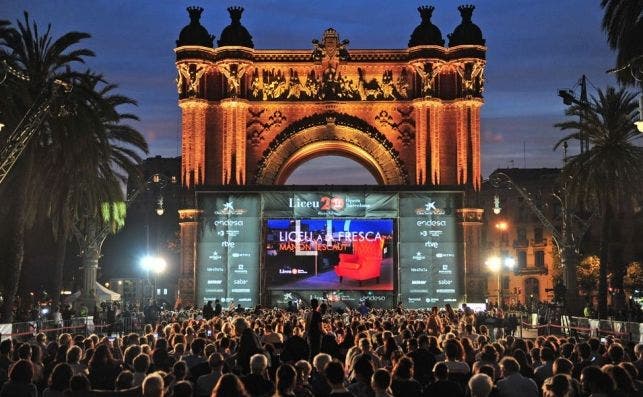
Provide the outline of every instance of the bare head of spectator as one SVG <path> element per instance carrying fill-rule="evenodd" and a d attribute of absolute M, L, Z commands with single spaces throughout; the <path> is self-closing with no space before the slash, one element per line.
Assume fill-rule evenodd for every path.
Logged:
<path fill-rule="evenodd" d="M 34 374 L 33 365 L 31 362 L 25 359 L 20 359 L 12 365 L 9 371 L 9 380 L 15 383 L 27 384 L 31 382 Z"/>
<path fill-rule="evenodd" d="M 357 357 L 357 358 L 353 364 L 353 372 L 357 380 L 362 382 L 368 385 L 374 371 L 373 365 L 369 356 L 362 355 Z"/>
<path fill-rule="evenodd" d="M 544 382 L 542 388 L 542 397 L 568 397 L 573 390 L 570 383 L 568 375 L 559 374 L 548 378 Z"/>
<path fill-rule="evenodd" d="M 624 355 L 624 351 L 623 347 L 619 344 L 618 343 L 615 343 L 611 344 L 608 350 L 608 355 L 612 364 L 617 364 L 623 361 Z"/>
<path fill-rule="evenodd" d="M 450 339 L 445 342 L 444 348 L 445 346 L 445 355 L 448 361 L 462 361 L 463 357 L 464 350 L 461 344 L 458 340 L 454 339 Z"/>
<path fill-rule="evenodd" d="M 192 397 L 193 395 L 193 388 L 191 383 L 187 381 L 183 380 L 175 383 L 172 388 L 172 396 L 175 397 Z"/>
<path fill-rule="evenodd" d="M 149 368 L 150 364 L 150 360 L 148 355 L 144 354 L 140 354 L 134 358 L 133 363 L 133 367 L 135 372 L 142 373 L 146 373 Z"/>
<path fill-rule="evenodd" d="M 580 381 L 584 392 L 589 395 L 597 394 L 612 395 L 614 388 L 614 383 L 611 377 L 605 373 L 600 368 L 593 366 L 588 366 L 582 369 L 580 377 Z"/>
<path fill-rule="evenodd" d="M 500 366 L 503 377 L 507 377 L 520 371 L 520 366 L 518 362 L 515 358 L 507 356 L 503 358 L 500 362 Z"/>
<path fill-rule="evenodd" d="M 69 388 L 71 392 L 75 392 L 77 396 L 78 395 L 82 395 L 83 392 L 90 392 L 91 386 L 89 379 L 83 374 L 78 374 L 71 377 L 69 384 Z"/>
<path fill-rule="evenodd" d="M 162 375 L 158 371 L 153 373 L 146 376 L 142 384 L 142 397 L 164 397 L 164 380 Z"/>
<path fill-rule="evenodd" d="M 409 379 L 413 378 L 413 361 L 408 357 L 404 356 L 398 361 L 393 369 L 392 375 L 394 379 Z"/>
<path fill-rule="evenodd" d="M 570 376 L 572 375 L 573 367 L 573 363 L 567 358 L 560 357 L 555 359 L 552 367 L 553 375 L 564 374 Z"/>
<path fill-rule="evenodd" d="M 297 377 L 298 381 L 302 384 L 307 384 L 311 374 L 312 368 L 309 362 L 305 360 L 300 360 L 295 363 L 294 367 L 297 372 Z"/>
<path fill-rule="evenodd" d="M 268 367 L 268 358 L 263 354 L 256 354 L 250 357 L 250 369 L 251 373 L 256 374 L 263 375 Z"/>
<path fill-rule="evenodd" d="M 371 387 L 376 393 L 381 394 L 387 391 L 391 384 L 391 376 L 387 370 L 383 369 L 377 369 L 373 374 L 371 378 Z"/>
<path fill-rule="evenodd" d="M 437 381 L 443 381 L 448 379 L 448 373 L 449 373 L 447 365 L 443 362 L 439 362 L 434 365 L 434 366 L 433 370 L 434 376 Z"/>
<path fill-rule="evenodd" d="M 611 377 L 615 384 L 616 389 L 622 394 L 628 396 L 636 395 L 637 389 L 632 378 L 627 370 L 617 365 L 613 365 L 605 365 L 602 367 L 602 371 Z"/>
<path fill-rule="evenodd" d="M 248 393 L 247 393 L 243 384 L 236 375 L 229 373 L 221 376 L 218 381 L 212 392 L 211 397 L 249 397 Z"/>
<path fill-rule="evenodd" d="M 214 373 L 221 373 L 225 362 L 223 356 L 219 353 L 212 353 L 208 358 L 208 364 L 211 372 Z"/>
<path fill-rule="evenodd" d="M 635 356 L 637 359 L 642 360 L 643 360 L 643 343 L 638 343 L 640 344 L 637 344 L 634 350 Z"/>
<path fill-rule="evenodd" d="M 172 373 L 174 377 L 177 382 L 185 379 L 187 375 L 188 370 L 187 365 L 185 361 L 176 361 L 173 365 L 172 369 Z"/>
<path fill-rule="evenodd" d="M 628 362 L 621 362 L 618 366 L 624 369 L 628 372 L 630 376 L 633 380 L 637 380 L 639 375 L 639 372 L 635 365 L 631 362 L 627 361 Z"/>
<path fill-rule="evenodd" d="M 491 379 L 495 379 L 497 374 L 493 366 L 489 365 L 482 365 L 477 368 L 477 373 L 480 373 L 485 374 L 491 378 Z"/>
<path fill-rule="evenodd" d="M 23 343 L 18 347 L 17 352 L 18 358 L 21 360 L 31 360 L 32 350 L 32 346 L 27 343 Z"/>
<path fill-rule="evenodd" d="M 471 393 L 471 397 L 488 397 L 493 387 L 493 382 L 492 378 L 485 374 L 480 373 L 475 375 L 474 375 L 469 379 L 468 384 Z"/>
<path fill-rule="evenodd" d="M 73 375 L 73 371 L 69 365 L 65 363 L 58 363 L 54 368 L 50 376 L 48 381 L 49 389 L 56 391 L 62 392 L 68 389 L 70 385 L 70 381 Z"/>
<path fill-rule="evenodd" d="M 132 372 L 128 370 L 122 370 L 117 377 L 115 382 L 115 386 L 116 390 L 125 390 L 133 387 L 134 376 Z"/>
<path fill-rule="evenodd" d="M 294 387 L 295 389 L 297 375 L 294 367 L 289 364 L 283 364 L 278 367 L 276 374 L 276 385 L 277 395 L 282 396 L 287 396 L 294 395 Z"/>
<path fill-rule="evenodd" d="M 324 375 L 329 385 L 333 388 L 339 388 L 343 387 L 345 379 L 343 366 L 338 360 L 334 360 L 326 364 L 324 371 Z"/>
<path fill-rule="evenodd" d="M 332 361 L 332 357 L 329 355 L 325 353 L 319 353 L 314 357 L 313 362 L 313 366 L 316 372 L 320 374 L 324 374 L 324 369 L 326 365 L 327 364 Z"/>
<path fill-rule="evenodd" d="M 577 352 L 582 361 L 589 360 L 591 356 L 592 350 L 590 346 L 587 342 L 582 342 L 584 343 L 580 343 L 575 346 L 575 349 Z"/>
<path fill-rule="evenodd" d="M 75 364 L 79 363 L 80 360 L 82 355 L 82 349 L 78 346 L 72 346 L 67 350 L 66 357 L 66 362 L 70 364 Z"/>

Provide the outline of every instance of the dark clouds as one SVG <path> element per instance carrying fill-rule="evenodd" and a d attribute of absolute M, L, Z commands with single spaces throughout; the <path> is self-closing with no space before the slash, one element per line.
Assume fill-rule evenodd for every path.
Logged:
<path fill-rule="evenodd" d="M 140 106 L 135 111 L 142 119 L 136 126 L 148 137 L 152 155 L 176 156 L 179 110 L 176 104 L 174 54 L 172 50 L 180 29 L 189 22 L 185 6 L 196 4 L 205 7 L 201 22 L 216 37 L 229 22 L 226 7 L 239 4 L 246 8 L 242 21 L 252 35 L 256 48 L 311 48 L 311 39 L 320 37 L 326 28 L 334 27 L 342 37 L 351 40 L 349 48 L 405 48 L 412 31 L 419 22 L 417 6 L 426 2 L 394 2 L 379 0 L 344 1 L 340 0 L 312 1 L 288 0 L 227 2 L 133 1 L 39 0 L 3 2 L 3 17 L 16 21 L 26 9 L 43 27 L 50 22 L 56 35 L 72 30 L 89 32 L 93 37 L 84 44 L 98 54 L 87 65 L 103 73 L 112 82 L 119 84 L 121 92 L 138 100 Z M 562 154 L 551 149 L 562 134 L 551 126 L 563 117 L 563 104 L 556 95 L 557 89 L 571 87 L 584 72 L 597 87 L 614 81 L 603 72 L 613 66 L 614 56 L 608 49 L 600 24 L 602 13 L 597 1 L 580 0 L 548 1 L 518 0 L 511 1 L 479 0 L 472 20 L 483 30 L 488 45 L 487 83 L 482 114 L 483 168 L 485 175 L 512 160 L 516 166 L 523 166 L 523 141 L 527 167 L 560 166 Z M 436 6 L 432 21 L 441 29 L 444 39 L 460 21 L 456 1 L 445 0 L 428 2 Z M 334 161 L 327 161 L 330 168 Z"/>

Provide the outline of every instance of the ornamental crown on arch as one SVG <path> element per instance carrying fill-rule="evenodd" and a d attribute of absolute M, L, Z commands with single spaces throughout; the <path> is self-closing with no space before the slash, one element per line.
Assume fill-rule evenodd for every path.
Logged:
<path fill-rule="evenodd" d="M 319 39 L 312 40 L 312 50 L 259 50 L 254 48 L 251 35 L 241 23 L 242 7 L 230 7 L 232 23 L 224 29 L 225 40 L 214 48 L 214 39 L 199 22 L 200 16 L 191 11 L 191 22 L 182 32 L 176 48 L 178 75 L 176 81 L 179 97 L 218 100 L 226 98 L 240 98 L 252 101 L 323 101 L 332 100 L 353 101 L 410 100 L 418 98 L 431 98 L 447 100 L 462 98 L 481 98 L 484 90 L 485 44 L 481 31 L 471 20 L 474 6 L 459 6 L 462 21 L 449 36 L 449 47 L 445 46 L 440 30 L 430 20 L 435 7 L 422 5 L 418 10 L 422 20 L 412 33 L 408 48 L 396 50 L 380 50 L 348 49 L 349 40 L 341 39 L 336 29 L 328 28 Z M 189 36 L 190 32 L 199 32 L 193 39 Z"/>

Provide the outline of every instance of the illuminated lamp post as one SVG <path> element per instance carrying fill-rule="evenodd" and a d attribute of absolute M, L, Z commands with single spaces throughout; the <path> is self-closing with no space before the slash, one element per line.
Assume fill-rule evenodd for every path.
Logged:
<path fill-rule="evenodd" d="M 502 258 L 497 256 L 493 256 L 488 258 L 485 262 L 487 269 L 493 273 L 497 273 L 497 284 L 498 288 L 497 295 L 498 308 L 502 308 L 502 295 L 501 274 L 503 273 L 503 269 L 510 270 L 514 268 L 515 264 L 515 260 L 510 257 L 506 257 Z"/>
<path fill-rule="evenodd" d="M 149 278 L 150 272 L 154 274 L 154 281 L 153 290 L 151 298 L 154 300 L 156 297 L 156 292 L 158 275 L 166 271 L 167 265 L 166 261 L 162 258 L 157 256 L 156 257 L 150 256 L 145 256 L 141 261 L 141 267 L 147 272 L 148 282 Z"/>

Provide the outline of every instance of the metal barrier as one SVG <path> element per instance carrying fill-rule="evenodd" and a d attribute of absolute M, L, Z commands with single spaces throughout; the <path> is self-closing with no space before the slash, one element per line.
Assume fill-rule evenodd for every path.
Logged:
<path fill-rule="evenodd" d="M 26 340 L 32 338 L 41 332 L 46 334 L 50 339 L 55 338 L 62 333 L 79 334 L 87 336 L 93 333 L 103 333 L 113 328 L 112 324 L 94 324 L 93 315 L 86 317 L 77 317 L 61 322 L 50 320 L 38 320 L 27 322 L 8 324 L 0 324 L 0 336 L 2 340 L 9 338 L 21 339 Z"/>
<path fill-rule="evenodd" d="M 533 319 L 521 314 L 520 319 L 520 333 L 522 338 L 524 331 L 537 331 L 537 335 L 558 335 L 578 337 L 582 339 L 587 339 L 591 337 L 601 338 L 609 336 L 613 336 L 618 339 L 628 342 L 643 343 L 643 323 L 625 322 L 625 321 L 589 319 L 584 317 L 562 316 L 553 320 L 550 318 L 547 322 L 542 324 L 537 321 L 534 323 Z"/>

